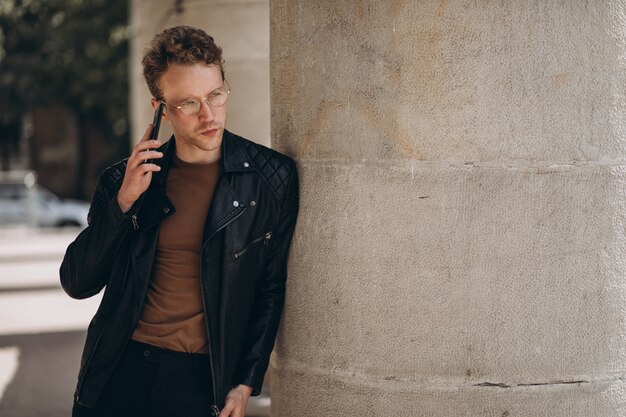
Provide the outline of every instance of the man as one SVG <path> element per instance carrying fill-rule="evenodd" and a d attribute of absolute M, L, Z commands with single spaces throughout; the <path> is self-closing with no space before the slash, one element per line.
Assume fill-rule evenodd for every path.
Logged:
<path fill-rule="evenodd" d="M 68 248 L 60 269 L 61 283 L 71 297 L 80 299 L 92 296 L 106 288 L 99 308 L 89 326 L 75 396 L 73 416 L 196 416 L 243 417 L 248 397 L 259 393 L 275 338 L 284 298 L 287 256 L 298 210 L 298 178 L 294 162 L 289 157 L 225 131 L 229 88 L 225 79 L 221 50 L 203 30 L 181 26 L 163 31 L 154 38 L 142 61 L 146 81 L 152 95 L 152 107 L 164 104 L 163 120 L 169 122 L 175 135 L 164 145 L 149 138 L 153 126 L 148 126 L 141 141 L 134 148 L 129 158 L 106 169 L 101 175 L 90 208 L 87 227 Z"/>

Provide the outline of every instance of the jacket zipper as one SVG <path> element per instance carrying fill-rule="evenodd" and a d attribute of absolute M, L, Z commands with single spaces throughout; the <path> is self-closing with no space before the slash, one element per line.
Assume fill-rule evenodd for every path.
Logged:
<path fill-rule="evenodd" d="M 202 255 L 209 240 L 218 232 L 244 213 L 246 207 L 242 207 L 243 209 L 236 214 L 221 226 L 214 231 L 203 243 L 200 252 L 201 260 L 200 264 L 201 268 L 200 274 L 201 286 L 201 292 L 204 312 L 205 314 L 205 324 L 207 328 L 207 337 L 209 352 L 209 361 L 211 369 L 212 387 L 214 399 L 213 397 L 214 402 L 218 402 L 217 393 L 217 387 L 215 374 L 216 372 L 214 365 L 211 337 L 211 330 L 209 313 L 207 309 L 205 297 L 205 284 L 207 293 L 208 291 L 208 286 L 202 278 Z M 212 413 L 217 417 L 221 411 L 215 403 L 211 407 Z"/>
<path fill-rule="evenodd" d="M 211 335 L 210 320 L 208 316 L 208 312 L 205 298 L 205 288 L 208 292 L 208 285 L 202 279 L 202 272 L 201 275 L 201 292 L 202 298 L 203 308 L 205 315 L 205 324 L 207 332 L 207 338 L 209 353 L 209 359 L 212 383 L 213 399 L 214 403 L 218 401 L 217 396 L 217 390 L 215 374 L 216 373 L 214 365 L 212 349 L 211 342 Z M 219 415 L 220 411 L 217 405 L 213 404 L 211 407 L 212 412 L 215 416 Z M 202 258 L 202 252 L 201 255 Z"/>
<path fill-rule="evenodd" d="M 247 245 L 234 253 L 233 254 L 234 259 L 237 259 L 245 253 L 249 248 L 255 244 L 260 242 L 263 241 L 265 245 L 269 244 L 269 241 L 272 237 L 272 231 L 268 232 L 262 236 L 257 238 L 252 241 Z"/>

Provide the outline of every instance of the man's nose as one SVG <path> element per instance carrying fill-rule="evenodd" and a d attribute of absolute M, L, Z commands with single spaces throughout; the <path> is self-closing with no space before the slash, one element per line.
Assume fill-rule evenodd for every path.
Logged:
<path fill-rule="evenodd" d="M 200 103 L 200 109 L 198 115 L 198 117 L 202 120 L 213 120 L 214 118 L 214 112 L 207 100 L 201 100 Z"/>

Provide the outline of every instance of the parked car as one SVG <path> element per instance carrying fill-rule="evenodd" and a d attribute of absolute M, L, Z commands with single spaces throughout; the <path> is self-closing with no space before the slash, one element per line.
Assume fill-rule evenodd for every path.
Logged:
<path fill-rule="evenodd" d="M 36 177 L 32 172 L 20 173 L 14 172 L 10 175 L 4 172 L 0 179 L 0 226 L 15 225 L 21 224 L 34 226 L 49 227 L 54 226 L 58 227 L 71 226 L 86 227 L 89 204 L 83 201 L 71 200 L 62 200 L 50 191 L 36 183 Z"/>

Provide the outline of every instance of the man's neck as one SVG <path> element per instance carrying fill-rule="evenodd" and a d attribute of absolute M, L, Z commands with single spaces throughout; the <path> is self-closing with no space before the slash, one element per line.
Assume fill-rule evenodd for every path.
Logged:
<path fill-rule="evenodd" d="M 221 158 L 221 146 L 214 150 L 206 151 L 196 148 L 192 149 L 182 146 L 177 146 L 180 144 L 176 143 L 176 156 L 181 160 L 187 163 L 196 164 L 209 164 L 215 162 Z"/>

